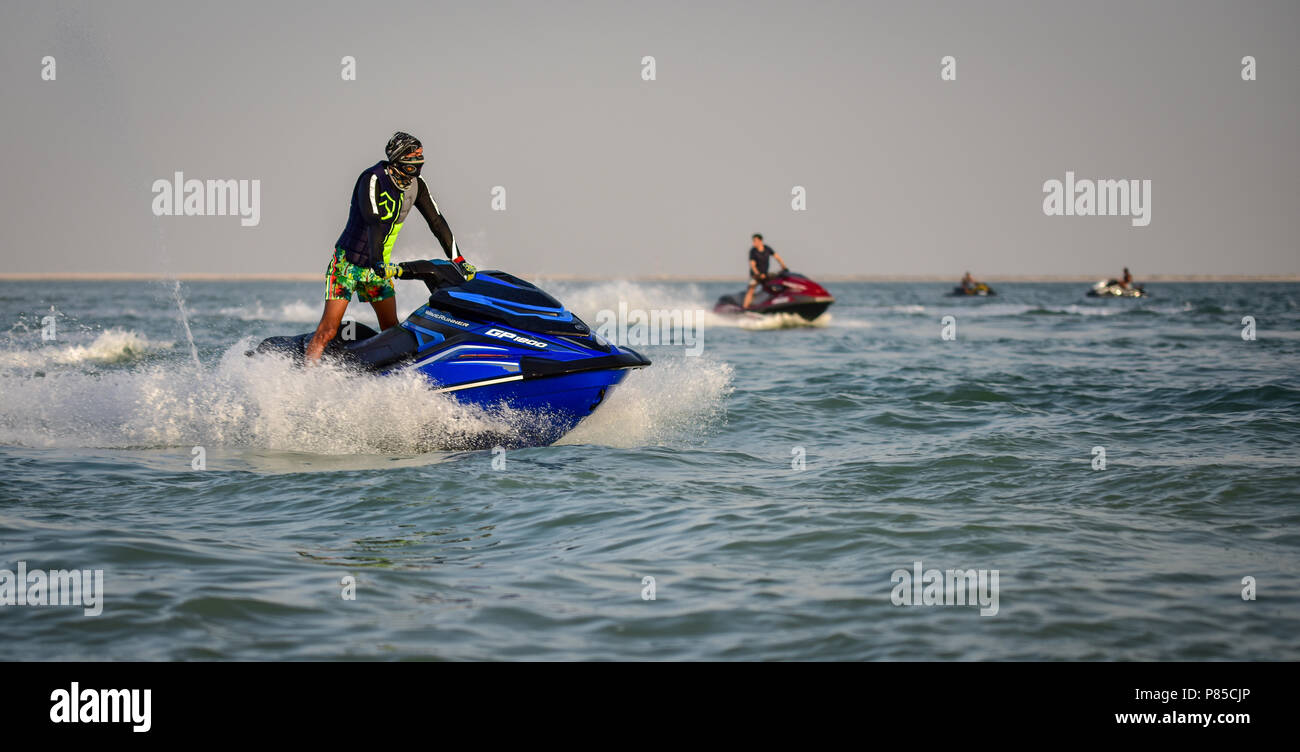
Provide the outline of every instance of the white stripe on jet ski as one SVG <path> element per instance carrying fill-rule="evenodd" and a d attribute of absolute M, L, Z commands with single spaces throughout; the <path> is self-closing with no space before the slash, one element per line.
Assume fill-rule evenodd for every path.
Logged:
<path fill-rule="evenodd" d="M 469 383 L 455 386 L 440 388 L 434 391 L 439 393 L 459 391 L 461 390 L 483 386 L 508 382 L 522 380 L 524 375 L 521 374 L 513 376 Z"/>
<path fill-rule="evenodd" d="M 459 351 L 464 350 L 488 351 L 508 353 L 508 349 L 482 344 L 465 344 L 441 351 L 425 359 L 412 364 L 407 368 L 417 368 L 428 363 L 442 360 Z"/>
<path fill-rule="evenodd" d="M 521 367 L 516 363 L 491 360 L 458 360 L 457 365 L 466 364 L 494 366 L 507 371 L 512 371 L 517 370 Z"/>

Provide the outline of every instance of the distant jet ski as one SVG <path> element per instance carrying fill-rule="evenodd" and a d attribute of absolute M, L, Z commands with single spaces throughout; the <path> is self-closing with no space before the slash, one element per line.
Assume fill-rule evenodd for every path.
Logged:
<path fill-rule="evenodd" d="M 1088 297 L 1110 298 L 1115 297 L 1134 298 L 1149 297 L 1149 294 L 1145 292 L 1143 286 L 1134 284 L 1126 288 L 1120 285 L 1119 281 L 1112 279 L 1097 282 L 1087 293 Z"/>
<path fill-rule="evenodd" d="M 748 310 L 742 306 L 745 291 L 720 297 L 713 311 L 720 314 L 732 314 L 753 313 L 767 315 L 786 313 L 796 314 L 808 321 L 813 321 L 823 314 L 836 299 L 819 284 L 799 274 L 787 270 L 778 274 L 769 276 L 755 295 Z"/>
<path fill-rule="evenodd" d="M 993 296 L 997 294 L 991 287 L 984 283 L 980 282 L 969 288 L 957 286 L 947 295 L 952 297 L 987 296 Z"/>

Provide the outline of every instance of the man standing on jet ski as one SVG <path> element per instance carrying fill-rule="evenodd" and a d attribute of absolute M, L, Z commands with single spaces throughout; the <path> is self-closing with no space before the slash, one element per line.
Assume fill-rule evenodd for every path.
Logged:
<path fill-rule="evenodd" d="M 424 161 L 422 143 L 409 133 L 396 132 L 385 148 L 386 158 L 361 173 L 353 189 L 348 221 L 336 244 L 335 251 L 326 273 L 326 301 L 323 315 L 305 353 L 307 363 L 318 361 L 326 345 L 334 338 L 353 293 L 362 302 L 370 302 L 374 309 L 382 331 L 397 324 L 395 293 L 390 279 L 404 276 L 401 266 L 391 263 L 391 250 L 412 205 L 417 208 L 449 258 L 467 279 L 472 279 L 476 270 L 461 255 L 451 230 L 420 174 Z"/>
<path fill-rule="evenodd" d="M 781 265 L 783 272 L 788 272 L 789 268 L 774 248 L 765 245 L 762 235 L 756 232 L 752 237 L 752 246 L 748 253 L 749 257 L 750 276 L 742 307 L 746 309 L 750 308 L 756 286 L 767 280 L 770 259 L 774 257 Z"/>

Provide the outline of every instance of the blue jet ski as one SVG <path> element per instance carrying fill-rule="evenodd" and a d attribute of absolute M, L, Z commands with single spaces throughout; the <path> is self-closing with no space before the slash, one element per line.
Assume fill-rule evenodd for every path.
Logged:
<path fill-rule="evenodd" d="M 351 342 L 343 339 L 345 328 L 328 344 L 322 357 L 381 375 L 414 368 L 433 384 L 436 392 L 449 393 L 459 401 L 489 409 L 505 407 L 530 413 L 527 425 L 510 437 L 494 437 L 490 442 L 524 446 L 552 444 L 593 412 L 625 377 L 628 370 L 650 366 L 650 360 L 630 348 L 614 346 L 595 332 L 554 298 L 531 283 L 499 270 L 480 271 L 468 282 L 450 262 L 435 260 L 403 263 L 403 279 L 422 279 L 430 290 L 429 300 L 398 325 L 380 333 L 357 322 Z M 312 333 L 267 338 L 247 354 L 282 353 L 301 361 Z"/>

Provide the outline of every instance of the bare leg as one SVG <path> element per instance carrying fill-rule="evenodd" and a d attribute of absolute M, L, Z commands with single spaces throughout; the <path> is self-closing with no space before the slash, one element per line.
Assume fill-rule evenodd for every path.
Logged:
<path fill-rule="evenodd" d="M 756 284 L 755 280 L 751 279 L 749 282 L 742 306 L 743 308 L 748 309 L 752 301 Z"/>
<path fill-rule="evenodd" d="M 371 304 L 378 319 L 381 331 L 386 330 L 397 324 L 396 303 L 395 297 L 391 297 L 382 301 L 372 302 Z"/>
<path fill-rule="evenodd" d="M 324 312 L 314 335 L 306 348 L 306 362 L 311 363 L 319 360 L 324 348 L 335 336 L 349 302 L 345 300 L 327 300 L 325 305 Z"/>

